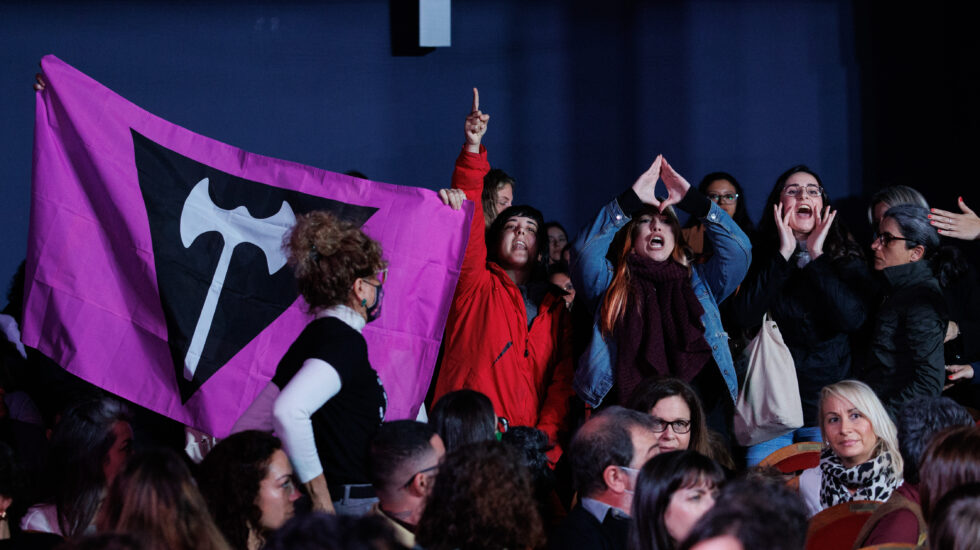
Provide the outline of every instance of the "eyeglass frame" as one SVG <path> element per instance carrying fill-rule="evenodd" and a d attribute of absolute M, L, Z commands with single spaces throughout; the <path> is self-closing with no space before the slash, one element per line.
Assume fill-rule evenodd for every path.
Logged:
<path fill-rule="evenodd" d="M 902 241 L 911 242 L 915 244 L 921 244 L 916 241 L 907 238 L 894 236 L 887 232 L 876 232 L 873 235 L 871 243 L 873 244 L 877 242 L 881 244 L 884 247 L 888 247 L 893 241 Z"/>
<path fill-rule="evenodd" d="M 664 433 L 669 426 L 675 434 L 685 434 L 690 432 L 692 424 L 690 419 L 685 420 L 681 419 L 670 421 L 669 422 L 653 416 L 654 425 L 660 424 L 660 428 L 653 427 L 652 430 L 656 433 Z M 678 426 L 684 428 L 683 431 L 678 430 Z"/>
<path fill-rule="evenodd" d="M 815 198 L 823 195 L 824 188 L 819 185 L 809 185 L 803 186 L 793 183 L 795 184 L 785 185 L 780 194 L 783 196 L 796 197 L 800 196 L 802 192 L 805 192 L 808 197 Z M 794 190 L 794 193 L 788 193 L 787 190 Z M 811 189 L 816 191 L 811 193 Z"/>
<path fill-rule="evenodd" d="M 708 193 L 706 196 L 708 199 L 717 204 L 729 204 L 736 203 L 739 197 L 739 193 L 727 193 L 723 194 L 715 193 Z"/>
<path fill-rule="evenodd" d="M 432 466 L 425 468 L 414 473 L 409 479 L 402 487 L 402 489 L 406 489 L 411 486 L 411 485 L 419 474 L 424 474 L 433 470 L 437 470 L 440 466 L 440 463 Z"/>

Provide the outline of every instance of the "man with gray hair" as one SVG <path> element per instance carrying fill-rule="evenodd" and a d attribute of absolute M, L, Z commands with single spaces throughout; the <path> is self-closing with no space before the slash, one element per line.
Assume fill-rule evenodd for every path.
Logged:
<path fill-rule="evenodd" d="M 626 550 L 632 501 L 638 471 L 648 459 L 658 453 L 658 435 L 653 428 L 653 419 L 650 415 L 616 406 L 612 406 L 595 415 L 582 426 L 575 435 L 568 450 L 574 484 L 579 496 L 579 503 L 552 535 L 549 548 L 553 550 L 569 549 L 596 550 Z"/>

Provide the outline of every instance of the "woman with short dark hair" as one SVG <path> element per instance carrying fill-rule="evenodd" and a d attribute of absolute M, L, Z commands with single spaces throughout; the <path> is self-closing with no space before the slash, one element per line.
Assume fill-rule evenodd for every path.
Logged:
<path fill-rule="evenodd" d="M 447 393 L 434 404 L 429 415 L 429 423 L 440 436 L 448 452 L 466 444 L 495 439 L 497 430 L 497 419 L 491 402 L 485 395 L 474 390 L 463 389 Z"/>

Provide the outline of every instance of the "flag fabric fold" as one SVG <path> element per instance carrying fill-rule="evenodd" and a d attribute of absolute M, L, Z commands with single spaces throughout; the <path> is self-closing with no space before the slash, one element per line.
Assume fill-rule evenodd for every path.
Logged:
<path fill-rule="evenodd" d="M 433 191 L 368 181 L 250 153 L 191 132 L 142 110 L 52 55 L 44 57 L 42 67 L 47 86 L 37 100 L 23 340 L 72 373 L 119 396 L 221 438 L 273 375 L 279 360 L 310 318 L 282 252 L 281 241 L 295 217 L 313 210 L 327 210 L 358 225 L 380 243 L 389 266 L 382 317 L 365 328 L 370 358 L 388 393 L 388 419 L 415 417 L 430 382 L 467 238 L 472 205 L 457 213 L 445 207 Z"/>

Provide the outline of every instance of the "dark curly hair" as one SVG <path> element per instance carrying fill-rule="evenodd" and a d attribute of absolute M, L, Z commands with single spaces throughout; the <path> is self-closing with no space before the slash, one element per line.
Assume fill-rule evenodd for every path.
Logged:
<path fill-rule="evenodd" d="M 779 176 L 767 199 L 756 235 L 758 240 L 753 246 L 758 246 L 763 253 L 758 256 L 760 259 L 769 258 L 779 250 L 779 235 L 773 215 L 774 206 L 780 202 L 782 192 L 790 176 L 799 173 L 806 173 L 813 177 L 820 186 L 822 202 L 825 207 L 832 204 L 820 178 L 815 172 L 805 165 L 798 165 L 789 169 Z M 838 259 L 844 257 L 864 258 L 864 254 L 860 246 L 854 241 L 840 216 L 834 219 L 824 245 L 825 251 L 831 259 Z"/>
<path fill-rule="evenodd" d="M 373 276 L 385 267 L 380 244 L 366 235 L 354 224 L 322 211 L 315 211 L 299 217 L 294 227 L 287 236 L 284 245 L 289 263 L 293 268 L 299 291 L 308 304 L 311 311 L 347 303 L 351 294 L 352 286 L 357 278 Z"/>
<path fill-rule="evenodd" d="M 201 462 L 197 476 L 198 485 L 218 527 L 233 548 L 246 549 L 250 527 L 260 534 L 262 513 L 256 503 L 261 481 L 265 477 L 274 452 L 282 448 L 282 444 L 277 437 L 262 431 L 250 430 L 234 434 L 218 443 Z"/>
<path fill-rule="evenodd" d="M 509 446 L 497 441 L 487 441 L 464 446 L 448 454 L 440 469 L 416 533 L 417 543 L 429 550 L 448 550 L 460 548 L 471 550 L 526 549 L 541 548 L 545 542 L 542 524 L 532 493 L 530 477 L 518 453 Z"/>
<path fill-rule="evenodd" d="M 938 432 L 948 427 L 973 425 L 974 420 L 966 409 L 948 397 L 930 397 L 909 401 L 899 413 L 897 423 L 899 448 L 903 458 L 903 477 L 905 482 L 911 484 L 919 484 L 919 462 L 932 437 Z"/>

